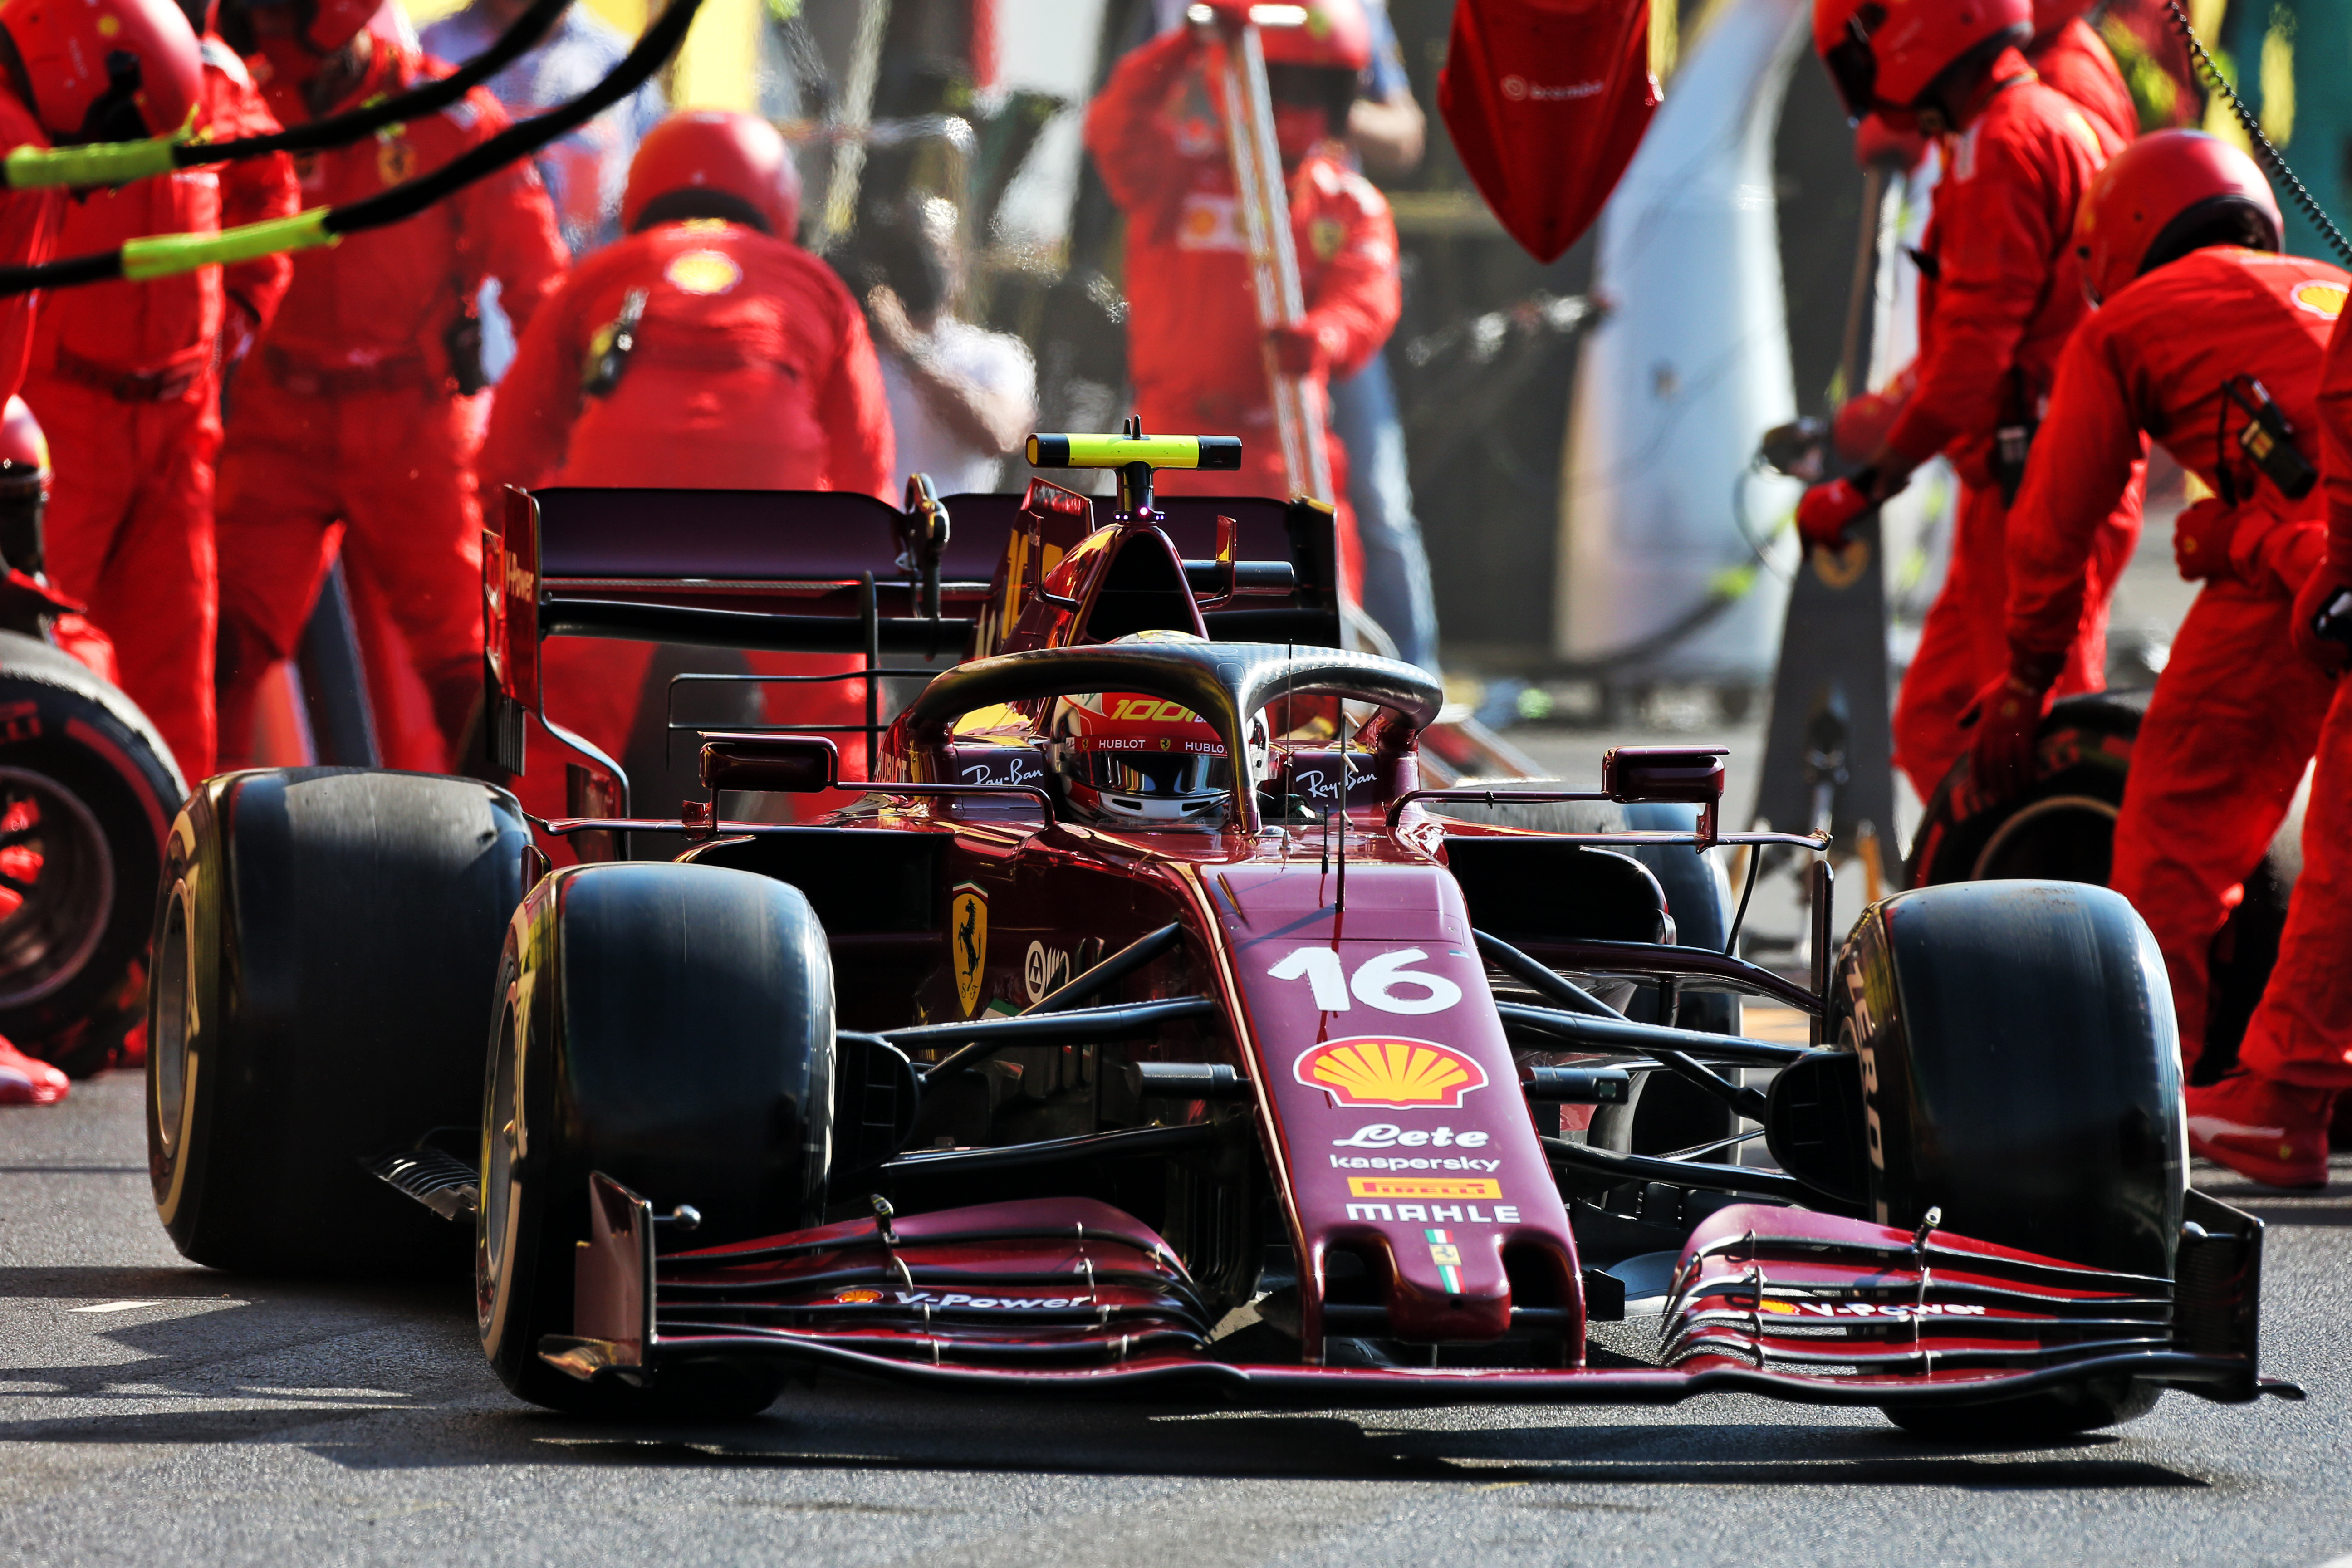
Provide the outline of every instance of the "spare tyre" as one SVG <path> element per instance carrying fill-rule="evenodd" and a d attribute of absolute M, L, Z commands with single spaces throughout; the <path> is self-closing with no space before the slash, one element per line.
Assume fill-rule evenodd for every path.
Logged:
<path fill-rule="evenodd" d="M 2059 700 L 2043 722 L 2037 746 L 2037 775 L 2030 788 L 2010 799 L 1989 803 L 1977 792 L 1965 754 L 1938 785 L 1926 807 L 1906 868 L 1906 884 L 1914 889 L 1966 881 L 2032 878 L 2109 885 L 2113 835 L 2137 739 L 2150 693 L 2142 691 L 2091 693 Z M 2244 897 L 2212 943 L 2209 1012 L 2195 1080 L 2209 1083 L 2235 1063 L 2238 1046 L 2273 963 L 2298 861 L 2299 824 L 2290 821 L 2273 852 L 2244 883 Z"/>
<path fill-rule="evenodd" d="M 161 735 L 128 697 L 70 656 L 32 637 L 0 631 L 0 1037 L 79 1078 L 100 1070 L 144 1012 L 145 963 L 159 873 L 170 826 L 186 788 Z"/>

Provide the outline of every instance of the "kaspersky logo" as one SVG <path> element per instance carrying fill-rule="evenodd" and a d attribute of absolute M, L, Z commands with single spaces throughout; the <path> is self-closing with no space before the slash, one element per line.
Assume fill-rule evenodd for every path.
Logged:
<path fill-rule="evenodd" d="M 1489 1080 L 1485 1069 L 1466 1054 L 1433 1042 L 1401 1037 L 1360 1037 L 1327 1042 L 1304 1053 L 1295 1064 L 1295 1077 L 1301 1084 L 1327 1091 L 1340 1107 L 1458 1110 L 1465 1094 L 1486 1086 Z"/>

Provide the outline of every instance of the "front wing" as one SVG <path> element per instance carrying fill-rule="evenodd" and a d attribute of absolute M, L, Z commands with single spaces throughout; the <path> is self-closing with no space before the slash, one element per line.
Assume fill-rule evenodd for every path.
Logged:
<path fill-rule="evenodd" d="M 1621 1370 L 1243 1364 L 1217 1359 L 1207 1311 L 1167 1245 L 1128 1215 L 1087 1199 L 1035 1200 L 832 1226 L 737 1246 L 656 1256 L 648 1204 L 601 1173 L 591 1180 L 592 1239 L 579 1249 L 576 1334 L 543 1340 L 541 1358 L 574 1377 L 645 1383 L 684 1363 L 786 1363 L 935 1387 L 1237 1400 L 1271 1405 L 1424 1405 L 1498 1402 L 1668 1405 L 1702 1394 L 1746 1393 L 1824 1406 L 1967 1405 L 2112 1378 L 2137 1378 L 2229 1404 L 2302 1391 L 2259 1373 L 2254 1354 L 2261 1224 L 2195 1194 L 2176 1282 L 2098 1271 L 1944 1233 L 1910 1233 L 1796 1209 L 1740 1206 L 1717 1214 L 1686 1244 L 1663 1323 L 1660 1368 Z"/>

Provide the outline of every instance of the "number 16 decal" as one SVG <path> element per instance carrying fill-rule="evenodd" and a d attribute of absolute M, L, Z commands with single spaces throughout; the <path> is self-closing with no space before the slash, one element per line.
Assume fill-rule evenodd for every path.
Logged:
<path fill-rule="evenodd" d="M 1394 1015 L 1420 1016 L 1448 1010 L 1463 999 L 1461 987 L 1444 975 L 1407 967 L 1428 957 L 1424 949 L 1408 948 L 1379 954 L 1360 964 L 1351 979 L 1346 975 L 1339 953 L 1325 947 L 1302 947 L 1294 951 L 1266 972 L 1273 980 L 1307 980 L 1318 1008 L 1326 1012 L 1349 1011 L 1352 998 L 1376 1009 Z M 1404 994 L 1395 989 L 1400 986 L 1410 988 Z"/>

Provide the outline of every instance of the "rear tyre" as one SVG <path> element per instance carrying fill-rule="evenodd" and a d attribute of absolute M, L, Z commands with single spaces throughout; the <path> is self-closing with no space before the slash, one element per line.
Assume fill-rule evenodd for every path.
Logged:
<path fill-rule="evenodd" d="M 598 1171 L 646 1197 L 659 1215 L 686 1203 L 703 1216 L 690 1235 L 662 1227 L 665 1247 L 701 1248 L 821 1223 L 831 1149 L 834 1005 L 831 962 L 822 928 L 797 889 L 746 872 L 686 864 L 612 863 L 565 868 L 545 879 L 510 924 L 497 988 L 500 1000 L 483 1089 L 483 1198 L 475 1233 L 478 1324 L 485 1353 L 506 1387 L 533 1404 L 582 1415 L 709 1418 L 755 1415 L 781 1392 L 784 1373 L 761 1363 L 667 1366 L 650 1386 L 580 1382 L 539 1358 L 542 1337 L 572 1334 L 575 1246 L 589 1237 L 589 1174 Z"/>
<path fill-rule="evenodd" d="M 0 632 L 0 1036 L 79 1078 L 100 1071 L 143 1013 L 143 980 L 151 917 L 169 825 L 186 790 L 168 750 L 147 719 L 123 693 L 59 650 L 27 637 Z"/>
<path fill-rule="evenodd" d="M 2078 884 L 2012 881 L 1915 889 L 1872 907 L 1840 955 L 1832 1017 L 1844 1047 L 1859 1052 L 1870 1128 L 1869 1214 L 1880 1224 L 1912 1228 L 1935 1206 L 1950 1231 L 2087 1267 L 2169 1279 L 2182 1217 L 2187 1168 L 2177 1038 L 2164 965 L 2147 929 L 2118 894 Z M 1943 1410 L 1888 1410 L 1899 1426 L 1928 1435 L 2020 1440 L 2109 1425 L 2146 1413 L 2159 1390 L 2112 1378 L 2031 1397 Z"/>
<path fill-rule="evenodd" d="M 454 1273 L 464 1267 L 466 1233 L 376 1179 L 362 1164 L 443 1128 L 473 1139 L 482 1070 L 483 1033 L 505 921 L 521 898 L 530 833 L 515 800 L 502 790 L 462 779 L 358 770 L 305 769 L 223 774 L 203 784 L 174 823 L 154 919 L 156 963 L 150 989 L 148 1131 L 153 1193 L 167 1232 L 193 1261 L 246 1272 Z"/>

